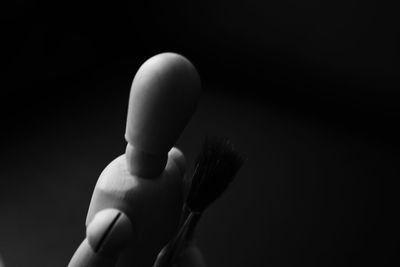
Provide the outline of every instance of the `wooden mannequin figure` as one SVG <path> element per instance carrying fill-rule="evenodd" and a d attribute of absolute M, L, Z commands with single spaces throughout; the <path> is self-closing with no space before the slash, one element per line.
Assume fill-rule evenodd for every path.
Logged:
<path fill-rule="evenodd" d="M 159 252 L 173 236 L 178 228 L 183 202 L 183 178 L 186 166 L 185 159 L 181 152 L 173 147 L 194 111 L 201 92 L 200 80 L 195 68 L 185 57 L 172 53 L 163 53 L 150 58 L 140 68 L 134 78 L 130 95 L 125 138 L 128 142 L 125 154 L 117 158 L 108 165 L 100 176 L 94 190 L 86 220 L 86 237 L 71 259 L 69 267 L 107 267 L 111 266 L 126 267 L 148 267 L 152 266 Z"/>

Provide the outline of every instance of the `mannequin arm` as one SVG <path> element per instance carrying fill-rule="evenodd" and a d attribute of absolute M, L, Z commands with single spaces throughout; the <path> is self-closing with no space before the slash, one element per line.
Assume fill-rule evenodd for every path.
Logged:
<path fill-rule="evenodd" d="M 131 239 L 133 231 L 131 223 L 128 217 L 122 212 L 116 209 L 106 209 L 97 213 L 87 227 L 86 236 L 85 240 L 81 244 L 73 256 L 68 266 L 69 267 L 115 267 L 119 254 Z"/>

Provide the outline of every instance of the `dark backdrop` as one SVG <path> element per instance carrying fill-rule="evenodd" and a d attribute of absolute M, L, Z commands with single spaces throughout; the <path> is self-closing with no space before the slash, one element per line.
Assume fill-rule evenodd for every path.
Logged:
<path fill-rule="evenodd" d="M 248 1 L 174 2 L 167 1 L 88 3 L 65 1 L 52 2 L 22 1 L 1 6 L 1 99 L 0 253 L 8 266 L 65 266 L 84 234 L 84 220 L 93 187 L 98 176 L 107 163 L 125 150 L 123 137 L 130 84 L 136 70 L 144 60 L 159 52 L 172 51 L 183 54 L 193 61 L 202 76 L 204 92 L 197 112 L 178 143 L 191 162 L 205 133 L 230 137 L 248 159 L 231 188 L 205 215 L 199 227 L 198 241 L 210 266 L 351 266 L 365 264 L 385 265 L 395 258 L 397 197 L 395 183 L 399 176 L 398 162 L 399 78 L 398 18 L 396 9 L 380 1 Z"/>

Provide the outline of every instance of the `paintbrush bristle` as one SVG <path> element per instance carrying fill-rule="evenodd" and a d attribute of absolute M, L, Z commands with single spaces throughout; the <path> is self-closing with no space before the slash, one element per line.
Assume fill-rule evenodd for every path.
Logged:
<path fill-rule="evenodd" d="M 221 195 L 232 181 L 243 163 L 243 157 L 236 152 L 231 142 L 225 138 L 205 138 L 201 151 L 195 163 L 195 167 L 194 172 L 191 178 L 191 183 L 186 202 L 186 204 L 191 211 L 196 212 L 202 212 L 206 208 Z"/>

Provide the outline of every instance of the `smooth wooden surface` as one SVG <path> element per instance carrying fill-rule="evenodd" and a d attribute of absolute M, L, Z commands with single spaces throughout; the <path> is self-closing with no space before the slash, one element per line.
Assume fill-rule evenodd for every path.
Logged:
<path fill-rule="evenodd" d="M 94 252 L 103 255 L 117 258 L 121 251 L 135 239 L 135 235 L 133 231 L 133 225 L 128 216 L 119 210 L 113 209 L 105 209 L 97 213 L 86 229 L 86 237 Z"/>
<path fill-rule="evenodd" d="M 68 265 L 68 267 L 114 267 L 116 263 L 117 259 L 116 257 L 105 257 L 105 256 L 95 252 L 92 248 L 87 239 L 85 239 L 78 248 Z"/>
<path fill-rule="evenodd" d="M 86 230 L 86 237 L 79 247 L 77 249 L 69 262 L 68 267 L 115 267 L 119 256 L 123 250 L 134 239 L 132 225 L 128 217 L 120 211 L 115 209 L 106 209 L 97 213 L 89 225 Z"/>
<path fill-rule="evenodd" d="M 200 79 L 196 69 L 187 59 L 180 55 L 173 53 L 161 53 L 150 58 L 140 67 L 136 74 L 132 84 L 129 103 L 125 137 L 129 144 L 127 151 L 130 172 L 141 177 L 157 177 L 164 169 L 167 158 L 168 151 L 173 147 L 195 110 L 201 91 Z"/>
<path fill-rule="evenodd" d="M 134 238 L 130 240 L 129 244 L 122 252 L 117 266 L 129 266 L 136 265 L 142 267 L 151 267 L 161 249 L 172 237 L 178 227 L 183 199 L 183 177 L 177 165 L 170 158 L 165 169 L 165 170 L 159 177 L 151 179 L 132 176 L 126 168 L 125 157 L 126 156 L 122 155 L 109 164 L 101 174 L 94 190 L 86 220 L 88 226 L 96 214 L 96 213 L 104 209 L 113 208 L 120 210 L 125 213 L 132 222 L 132 230 Z"/>

